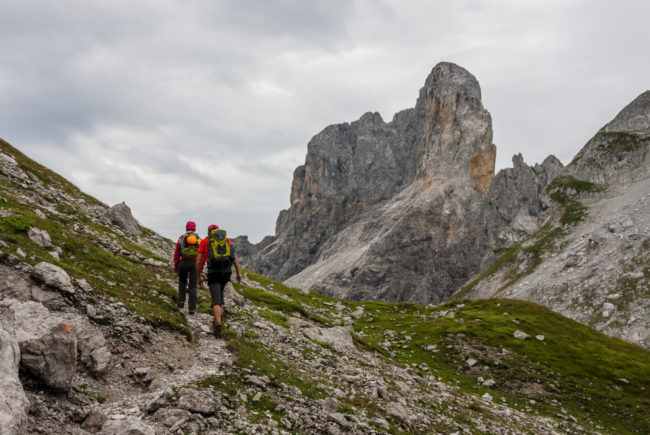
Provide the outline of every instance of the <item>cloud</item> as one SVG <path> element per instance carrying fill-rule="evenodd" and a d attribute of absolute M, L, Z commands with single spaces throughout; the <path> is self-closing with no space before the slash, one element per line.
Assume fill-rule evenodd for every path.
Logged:
<path fill-rule="evenodd" d="M 78 0 L 26 2 L 7 0 L 0 15 L 0 98 L 0 135 L 38 161 L 64 175 L 88 193 L 109 204 L 126 201 L 142 224 L 173 238 L 190 217 L 204 226 L 216 220 L 232 234 L 248 234 L 253 241 L 273 232 L 278 210 L 288 207 L 293 169 L 304 161 L 308 140 L 329 124 L 354 121 L 367 111 L 379 111 L 387 121 L 398 111 L 413 106 L 426 77 L 436 63 L 447 59 L 465 67 L 476 76 L 482 87 L 484 105 L 492 115 L 498 167 L 510 166 L 511 155 L 521 152 L 529 163 L 540 162 L 551 152 L 567 163 L 586 141 L 631 100 L 646 89 L 650 62 L 646 54 L 650 31 L 645 22 L 650 6 L 644 1 L 609 2 L 594 0 L 513 1 L 329 0 L 185 1 L 167 0 L 92 2 Z"/>

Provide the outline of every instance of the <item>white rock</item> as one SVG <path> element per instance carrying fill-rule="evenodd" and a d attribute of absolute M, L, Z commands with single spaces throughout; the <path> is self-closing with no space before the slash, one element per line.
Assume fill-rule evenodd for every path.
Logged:
<path fill-rule="evenodd" d="M 469 358 L 465 361 L 468 366 L 473 367 L 478 361 L 476 359 L 472 358 Z"/>
<path fill-rule="evenodd" d="M 493 399 L 493 397 L 488 393 L 486 393 L 481 396 L 481 397 L 486 400 L 488 401 L 492 401 Z"/>
<path fill-rule="evenodd" d="M 518 330 L 513 333 L 515 338 L 524 340 L 530 338 L 530 336 L 522 331 Z"/>
<path fill-rule="evenodd" d="M 35 243 L 41 247 L 46 248 L 51 248 L 52 246 L 50 235 L 44 230 L 42 230 L 36 227 L 31 227 L 27 234 L 29 238 Z"/>
<path fill-rule="evenodd" d="M 543 335 L 536 335 L 536 337 L 535 338 L 540 341 L 544 341 L 545 340 L 545 336 Z"/>
<path fill-rule="evenodd" d="M 45 262 L 41 262 L 36 265 L 33 272 L 34 276 L 48 286 L 55 288 L 68 293 L 74 293 L 75 291 L 70 278 L 66 272 L 58 266 Z"/>

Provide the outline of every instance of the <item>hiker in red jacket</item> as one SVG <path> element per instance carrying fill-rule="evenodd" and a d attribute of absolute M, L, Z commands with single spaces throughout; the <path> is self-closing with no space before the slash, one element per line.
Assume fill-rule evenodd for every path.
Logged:
<path fill-rule="evenodd" d="M 196 263 L 200 239 L 195 232 L 196 228 L 196 224 L 192 221 L 186 222 L 186 233 L 180 236 L 176 244 L 174 255 L 174 268 L 178 278 L 178 300 L 177 305 L 179 309 L 183 309 L 185 302 L 187 293 L 189 293 L 188 313 L 191 315 L 195 314 L 197 302 L 197 288 Z"/>
<path fill-rule="evenodd" d="M 207 278 L 211 296 L 214 319 L 214 333 L 219 339 L 222 335 L 222 313 L 224 305 L 224 292 L 226 284 L 230 281 L 232 270 L 232 265 L 234 265 L 236 270 L 236 283 L 241 283 L 241 277 L 240 267 L 235 252 L 235 248 L 227 237 L 226 231 L 215 225 L 208 226 L 208 237 L 202 240 L 198 250 L 198 254 L 196 264 L 196 274 L 198 278 L 198 285 L 202 285 L 202 273 L 204 265 L 208 264 Z"/>

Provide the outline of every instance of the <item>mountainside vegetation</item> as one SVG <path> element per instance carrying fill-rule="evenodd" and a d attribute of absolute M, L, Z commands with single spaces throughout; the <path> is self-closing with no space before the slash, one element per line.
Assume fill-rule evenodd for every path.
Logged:
<path fill-rule="evenodd" d="M 144 227 L 140 236 L 130 235 L 106 217 L 107 206 L 80 191 L 66 180 L 32 161 L 5 142 L 0 142 L 0 253 L 2 280 L 0 310 L 16 308 L 17 302 L 43 302 L 51 312 L 73 312 L 85 317 L 106 336 L 112 362 L 108 371 L 94 375 L 78 364 L 72 386 L 65 396 L 49 388 L 22 365 L 20 379 L 31 404 L 25 411 L 27 432 L 94 433 L 126 433 L 136 427 L 143 433 L 446 433 L 462 431 L 477 433 L 646 433 L 650 432 L 650 351 L 607 336 L 534 303 L 503 299 L 449 302 L 438 305 L 368 301 L 354 302 L 289 287 L 247 270 L 242 284 L 228 290 L 223 341 L 210 335 L 210 298 L 206 288 L 199 292 L 199 313 L 193 317 L 176 308 L 176 292 L 169 263 L 173 244 Z M 536 251 L 562 242 L 562 231 L 572 225 L 574 218 L 538 233 L 533 242 L 503 254 L 506 259 L 526 252 L 534 268 Z M 66 292 L 39 281 L 32 271 L 43 261 L 58 266 L 71 277 L 75 291 Z M 552 187 L 562 208 L 578 202 L 572 191 L 595 191 L 601 187 L 566 178 Z M 51 244 L 33 241 L 34 227 L 49 234 Z M 30 281 L 30 289 L 19 295 L 13 282 Z"/>

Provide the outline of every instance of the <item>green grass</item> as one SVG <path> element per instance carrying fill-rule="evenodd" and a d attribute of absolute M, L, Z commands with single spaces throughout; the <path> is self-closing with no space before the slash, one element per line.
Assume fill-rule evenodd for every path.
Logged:
<path fill-rule="evenodd" d="M 262 289 L 236 284 L 234 284 L 236 290 L 251 302 L 284 314 L 302 317 L 315 321 L 324 325 L 330 325 L 331 323 L 328 319 L 318 314 L 312 309 L 304 304 L 299 300 L 295 300 L 290 297 L 281 297 L 288 293 L 294 297 L 301 292 L 297 291 L 293 292 L 276 282 L 273 286 L 273 293 Z M 257 280 L 259 276 L 247 271 L 247 275 Z M 311 308 L 315 308 L 312 302 Z M 283 322 L 286 323 L 286 317 Z M 277 291 L 281 289 L 285 291 Z"/>
<path fill-rule="evenodd" d="M 480 395 L 488 391 L 496 399 L 503 397 L 512 405 L 524 410 L 528 405 L 534 412 L 554 416 L 558 410 L 550 402 L 554 399 L 584 422 L 592 420 L 618 433 L 633 433 L 650 428 L 650 418 L 646 412 L 650 404 L 650 352 L 635 346 L 606 336 L 540 306 L 528 302 L 494 299 L 466 302 L 461 310 L 457 301 L 437 307 L 404 306 L 396 310 L 394 305 L 375 302 L 363 304 L 376 321 L 358 320 L 354 326 L 355 331 L 363 334 L 365 341 L 379 347 L 386 339 L 383 332 L 390 328 L 401 338 L 405 332 L 412 338 L 392 347 L 390 359 L 425 374 L 433 374 L 451 383 L 457 383 L 462 390 Z M 481 387 L 476 380 L 478 376 L 495 379 L 497 385 L 492 388 Z M 534 337 L 529 340 L 518 340 L 513 337 L 514 330 L 521 330 Z M 463 361 L 469 357 L 479 360 L 473 370 Z M 455 317 L 440 316 L 440 312 L 456 310 Z M 438 354 L 423 349 L 437 343 Z M 424 363 L 429 367 L 430 371 L 421 371 L 417 367 Z M 543 342 L 533 338 L 539 334 L 546 336 Z M 537 401 L 536 405 L 530 405 L 531 398 Z"/>
<path fill-rule="evenodd" d="M 145 265 L 134 256 L 122 256 L 102 247 L 99 238 L 110 239 L 120 249 L 138 252 L 146 257 L 162 260 L 147 248 L 134 243 L 132 239 L 116 233 L 113 228 L 93 221 L 73 205 L 80 203 L 102 205 L 99 201 L 81 193 L 77 188 L 58 175 L 34 162 L 1 140 L 0 150 L 13 156 L 24 170 L 32 173 L 44 183 L 64 190 L 73 200 L 70 205 L 59 201 L 57 208 L 61 214 L 43 218 L 36 214 L 35 207 L 22 201 L 23 188 L 12 183 L 0 182 L 0 191 L 4 200 L 0 206 L 13 214 L 0 220 L 0 232 L 4 241 L 9 244 L 8 253 L 14 252 L 18 247 L 26 253 L 25 261 L 33 265 L 43 260 L 63 268 L 72 278 L 86 280 L 92 287 L 95 293 L 123 304 L 126 309 L 138 315 L 153 325 L 163 326 L 180 331 L 188 337 L 193 337 L 185 319 L 175 307 L 176 290 L 160 278 L 174 278 L 170 271 Z M 53 245 L 62 248 L 61 260 L 55 260 L 49 253 L 53 248 L 42 248 L 31 241 L 26 233 L 32 225 L 46 231 L 50 235 Z"/>
<path fill-rule="evenodd" d="M 275 352 L 254 339 L 243 337 L 228 342 L 228 349 L 236 353 L 237 355 L 234 365 L 240 368 L 246 368 L 254 371 L 257 375 L 264 376 L 268 376 L 271 380 L 271 385 L 278 386 L 283 383 L 297 387 L 307 397 L 315 400 L 325 397 L 325 393 L 322 389 L 312 382 L 311 376 L 301 374 L 296 363 L 291 363 L 287 361 L 283 361 Z"/>

